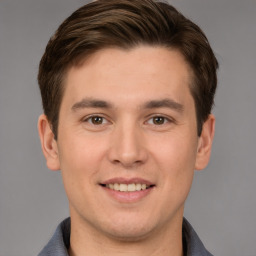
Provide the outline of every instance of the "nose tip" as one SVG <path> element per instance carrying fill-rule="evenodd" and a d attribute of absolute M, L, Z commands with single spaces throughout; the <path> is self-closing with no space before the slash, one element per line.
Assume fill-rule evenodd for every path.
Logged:
<path fill-rule="evenodd" d="M 113 163 L 118 164 L 120 164 L 127 168 L 137 166 L 143 163 L 144 162 L 142 158 L 137 155 L 124 153 L 119 152 L 119 155 L 113 159 Z"/>
<path fill-rule="evenodd" d="M 144 163 L 146 161 L 147 157 L 147 151 L 143 142 L 143 136 L 138 132 L 134 131 L 130 131 L 126 130 L 120 133 L 114 138 L 112 139 L 112 143 L 109 154 L 109 158 L 112 163 L 117 164 L 121 164 L 123 167 L 128 168 L 140 165 Z"/>

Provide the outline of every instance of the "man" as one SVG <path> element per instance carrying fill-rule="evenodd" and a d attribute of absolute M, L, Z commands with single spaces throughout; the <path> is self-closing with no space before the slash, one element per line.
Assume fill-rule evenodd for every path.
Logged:
<path fill-rule="evenodd" d="M 200 170 L 206 167 L 209 160 L 214 132 L 215 118 L 211 113 L 217 81 L 216 74 L 218 63 L 205 36 L 198 26 L 193 23 L 168 4 L 149 0 L 104 0 L 94 2 L 80 8 L 64 21 L 49 42 L 40 63 L 38 79 L 41 91 L 44 113 L 39 119 L 38 127 L 43 151 L 49 170 L 61 170 L 70 208 L 70 218 L 60 224 L 51 240 L 39 255 L 65 256 L 118 255 L 189 255 L 211 255 L 205 248 L 188 221 L 183 218 L 184 204 L 190 189 L 195 169 Z"/>

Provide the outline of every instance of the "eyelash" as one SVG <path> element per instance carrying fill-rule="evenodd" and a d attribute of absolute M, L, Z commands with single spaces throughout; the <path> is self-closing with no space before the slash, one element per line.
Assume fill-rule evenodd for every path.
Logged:
<path fill-rule="evenodd" d="M 160 126 L 170 123 L 175 123 L 175 120 L 169 117 L 166 117 L 162 115 L 156 115 L 149 117 L 145 123 L 147 123 L 151 125 Z M 99 114 L 95 114 L 87 117 L 82 120 L 82 121 L 90 124 L 91 125 L 96 126 L 100 126 L 106 124 L 108 121 L 108 119 L 103 116 Z M 102 122 L 97 124 L 93 122 L 93 118 L 98 118 L 102 120 Z M 162 119 L 163 122 L 158 124 L 154 123 L 154 119 L 156 119 L 157 118 Z M 149 121 L 152 120 L 152 122 Z"/>
<path fill-rule="evenodd" d="M 148 124 L 151 119 L 152 121 L 151 125 L 152 124 L 153 125 L 160 126 L 170 123 L 174 123 L 174 120 L 170 118 L 168 118 L 162 115 L 157 115 L 150 117 L 147 121 Z M 155 119 L 157 118 L 162 119 L 163 123 L 158 124 L 154 123 L 154 119 Z"/>
<path fill-rule="evenodd" d="M 82 120 L 84 121 L 82 122 L 86 122 L 92 124 L 90 125 L 95 125 L 95 126 L 104 124 L 105 122 L 106 124 L 107 119 L 101 115 L 97 114 L 99 115 L 93 115 L 89 116 Z M 99 118 L 103 120 L 103 123 L 98 124 L 94 124 L 92 120 L 94 118 Z"/>

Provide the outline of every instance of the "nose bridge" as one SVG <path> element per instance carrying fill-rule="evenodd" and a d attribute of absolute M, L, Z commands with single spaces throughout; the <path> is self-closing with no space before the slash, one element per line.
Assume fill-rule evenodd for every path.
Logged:
<path fill-rule="evenodd" d="M 143 141 L 143 136 L 142 131 L 139 125 L 135 122 L 130 121 L 126 120 L 126 121 L 120 123 L 116 125 L 115 130 L 113 134 L 110 152 L 110 158 L 112 162 L 119 163 L 125 166 L 132 166 L 135 164 L 143 163 L 146 160 L 147 156 Z"/>

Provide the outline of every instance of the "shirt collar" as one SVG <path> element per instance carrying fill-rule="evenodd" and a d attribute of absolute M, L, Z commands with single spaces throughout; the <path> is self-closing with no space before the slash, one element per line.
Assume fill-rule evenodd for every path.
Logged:
<path fill-rule="evenodd" d="M 182 232 L 183 238 L 184 255 L 189 256 L 213 256 L 212 254 L 207 251 L 202 242 L 191 225 L 190 224 L 186 219 L 187 218 L 183 218 Z"/>
<path fill-rule="evenodd" d="M 70 218 L 66 218 L 63 222 L 60 223 L 51 239 L 38 256 L 68 256 L 68 249 L 70 245 Z M 184 255 L 187 256 L 214 256 L 208 252 L 201 241 L 196 233 L 188 221 L 184 217 L 182 228 L 183 239 Z"/>

